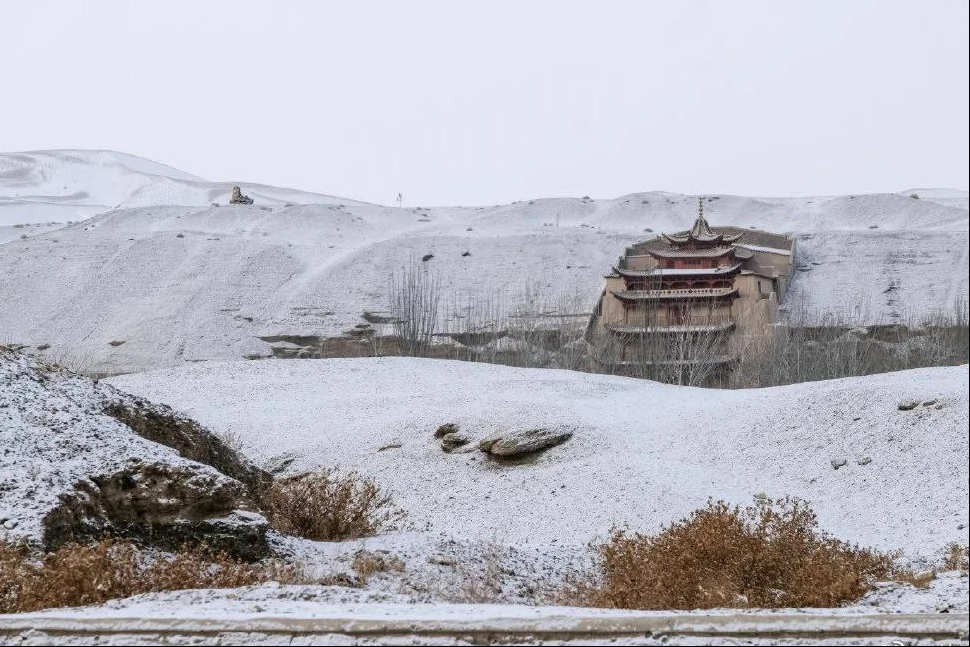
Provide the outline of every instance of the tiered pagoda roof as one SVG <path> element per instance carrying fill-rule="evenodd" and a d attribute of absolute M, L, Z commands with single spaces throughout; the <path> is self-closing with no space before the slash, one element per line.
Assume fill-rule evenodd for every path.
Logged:
<path fill-rule="evenodd" d="M 695 249 L 653 249 L 647 250 L 648 254 L 658 259 L 677 258 L 718 258 L 732 253 L 735 249 L 734 247 L 719 245 L 714 247 Z"/>
<path fill-rule="evenodd" d="M 739 262 L 732 265 L 707 268 L 655 268 L 639 270 L 634 270 L 617 267 L 613 268 L 614 272 L 620 276 L 631 278 L 644 277 L 653 277 L 676 276 L 695 277 L 699 278 L 713 276 L 717 277 L 734 275 L 741 270 L 742 264 Z"/>
<path fill-rule="evenodd" d="M 683 234 L 661 234 L 666 241 L 675 247 L 682 247 L 693 243 L 707 248 L 736 242 L 741 238 L 741 234 L 735 235 L 730 235 L 712 230 L 703 213 L 703 199 L 698 198 L 698 215 L 691 229 Z"/>

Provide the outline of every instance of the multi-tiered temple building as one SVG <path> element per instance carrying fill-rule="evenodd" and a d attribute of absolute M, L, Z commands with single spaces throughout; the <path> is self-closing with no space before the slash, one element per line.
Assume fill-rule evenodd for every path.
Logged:
<path fill-rule="evenodd" d="M 701 370 L 707 378 L 732 365 L 750 345 L 769 335 L 778 314 L 778 304 L 784 299 L 792 275 L 795 244 L 790 236 L 737 227 L 711 227 L 704 216 L 702 199 L 691 230 L 660 236 L 628 248 L 606 279 L 606 286 L 590 324 L 588 336 L 599 364 L 626 372 L 695 383 Z"/>

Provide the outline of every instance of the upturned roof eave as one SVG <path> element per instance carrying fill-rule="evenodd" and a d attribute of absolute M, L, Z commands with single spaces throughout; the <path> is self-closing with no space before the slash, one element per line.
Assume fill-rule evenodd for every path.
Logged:
<path fill-rule="evenodd" d="M 614 297 L 625 302 L 664 300 L 688 300 L 721 299 L 732 297 L 738 294 L 738 288 L 726 288 L 724 291 L 716 293 L 708 293 L 694 292 L 687 290 L 673 294 L 659 294 L 658 291 L 644 290 L 610 290 Z M 636 294 L 630 293 L 642 293 L 642 295 Z"/>
<path fill-rule="evenodd" d="M 715 268 L 657 268 L 646 270 L 628 270 L 614 267 L 613 272 L 622 277 L 637 278 L 644 278 L 670 276 L 693 276 L 697 277 L 712 276 L 728 276 L 740 271 L 742 264 L 738 263 L 731 266 L 723 266 Z"/>

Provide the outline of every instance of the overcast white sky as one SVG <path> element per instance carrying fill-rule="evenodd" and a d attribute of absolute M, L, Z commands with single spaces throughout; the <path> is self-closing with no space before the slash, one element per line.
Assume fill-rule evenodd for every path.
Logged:
<path fill-rule="evenodd" d="M 487 204 L 554 195 L 609 197 L 644 190 L 761 195 L 841 194 L 935 186 L 968 187 L 968 10 L 966 0 L 739 1 L 414 1 L 100 1 L 0 0 L 0 151 L 101 147 L 141 155 L 213 180 L 243 180 L 288 186 L 388 204 L 402 190 L 407 205 Z"/>

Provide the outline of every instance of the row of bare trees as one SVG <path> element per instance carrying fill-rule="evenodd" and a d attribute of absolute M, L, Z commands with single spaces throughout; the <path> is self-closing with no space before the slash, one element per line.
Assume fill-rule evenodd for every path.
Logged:
<path fill-rule="evenodd" d="M 911 317 L 902 323 L 861 327 L 857 322 L 822 317 L 803 310 L 788 312 L 784 323 L 773 325 L 773 334 L 734 341 L 730 359 L 725 350 L 730 332 L 717 329 L 719 314 L 710 307 L 693 308 L 674 319 L 684 325 L 696 325 L 696 330 L 664 334 L 630 331 L 623 333 L 588 334 L 590 302 L 581 294 L 551 294 L 533 284 L 520 291 L 444 295 L 439 276 L 424 264 L 410 263 L 389 280 L 389 307 L 399 354 L 454 359 L 528 367 L 559 368 L 601 373 L 613 373 L 683 385 L 740 388 L 771 386 L 924 367 L 967 363 L 970 352 L 967 302 L 956 303 L 951 310 Z M 661 312 L 656 303 L 644 302 L 630 318 L 645 330 L 671 323 L 670 312 Z"/>
<path fill-rule="evenodd" d="M 444 294 L 440 277 L 426 265 L 413 262 L 391 276 L 389 283 L 389 313 L 399 352 L 404 355 L 455 359 L 529 367 L 585 369 L 588 352 L 582 336 L 588 320 L 588 305 L 579 294 L 558 294 L 551 297 L 536 285 L 526 285 L 521 291 L 499 290 L 489 292 Z"/>
<path fill-rule="evenodd" d="M 784 324 L 777 327 L 777 334 L 767 338 L 753 341 L 739 353 L 736 367 L 731 373 L 730 386 L 738 388 L 771 386 L 889 372 L 915 368 L 965 364 L 970 358 L 970 349 L 967 302 L 957 300 L 950 309 L 907 317 L 904 321 L 881 325 L 860 325 L 864 320 L 829 318 L 822 326 L 818 322 L 826 319 L 799 307 L 787 313 Z"/>

